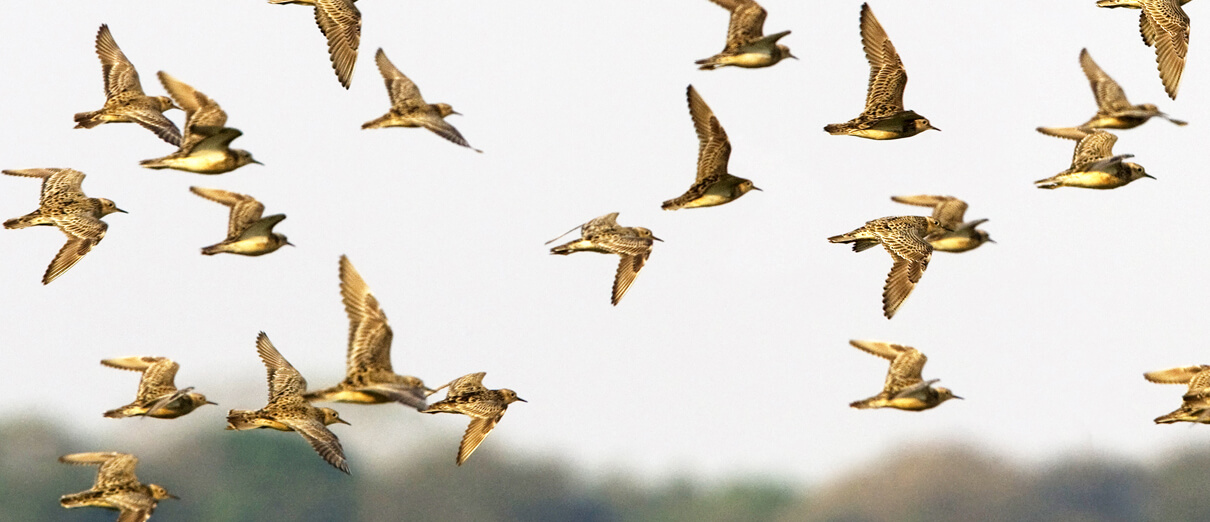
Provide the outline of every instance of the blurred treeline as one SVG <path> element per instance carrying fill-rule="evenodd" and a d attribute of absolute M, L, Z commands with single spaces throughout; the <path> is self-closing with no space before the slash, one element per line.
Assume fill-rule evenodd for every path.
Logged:
<path fill-rule="evenodd" d="M 961 446 L 898 448 L 863 468 L 827 483 L 806 489 L 749 479 L 706 483 L 686 478 L 653 485 L 630 476 L 588 477 L 552 457 L 545 460 L 500 457 L 498 452 L 479 452 L 462 469 L 453 465 L 453 446 L 443 443 L 440 454 L 409 453 L 385 457 L 349 477 L 325 465 L 298 436 L 263 430 L 239 434 L 207 433 L 140 451 L 139 479 L 165 486 L 182 499 L 162 501 L 152 520 L 179 521 L 663 521 L 1067 521 L 1210 521 L 1210 448 L 1148 464 L 1085 458 L 1063 460 L 1029 468 Z M 83 442 L 53 424 L 33 419 L 13 419 L 0 423 L 0 520 L 113 521 L 117 513 L 93 508 L 64 510 L 56 502 L 60 495 L 89 488 L 97 468 L 57 464 L 57 456 L 71 452 L 112 450 Z"/>

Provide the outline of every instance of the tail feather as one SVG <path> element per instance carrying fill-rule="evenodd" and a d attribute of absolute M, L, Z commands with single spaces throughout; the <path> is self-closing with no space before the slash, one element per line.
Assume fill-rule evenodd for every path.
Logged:
<path fill-rule="evenodd" d="M 162 158 L 158 158 L 154 159 L 140 160 L 139 165 L 146 168 L 157 169 L 162 169 L 169 168 L 169 166 L 162 162 Z"/>
<path fill-rule="evenodd" d="M 700 65 L 699 70 L 712 70 L 717 68 L 721 66 L 721 65 L 715 62 L 713 57 L 709 58 L 694 61 L 695 64 Z"/>
<path fill-rule="evenodd" d="M 871 409 L 876 408 L 875 401 L 876 397 L 872 397 L 865 399 L 861 400 L 850 403 L 850 407 L 858 409 Z"/>
<path fill-rule="evenodd" d="M 1053 177 L 1051 178 L 1047 178 L 1035 181 L 1034 183 L 1037 188 L 1044 189 L 1053 189 L 1057 188 L 1062 185 Z"/>
<path fill-rule="evenodd" d="M 201 253 L 208 256 L 213 255 L 224 252 L 223 248 L 221 243 L 202 248 Z"/>
<path fill-rule="evenodd" d="M 842 124 L 829 124 L 824 127 L 825 131 L 832 135 L 845 134 L 844 128 Z"/>
<path fill-rule="evenodd" d="M 89 505 L 89 501 L 95 500 L 101 496 L 104 492 L 90 490 L 82 492 L 64 495 L 60 499 L 61 506 L 65 508 L 74 508 Z"/>
<path fill-rule="evenodd" d="M 101 111 L 94 111 L 90 112 L 75 113 L 74 120 L 77 124 L 74 128 L 93 128 L 102 123 L 104 123 L 100 120 L 95 118 Z"/>
<path fill-rule="evenodd" d="M 49 225 L 50 223 L 39 222 L 42 217 L 39 211 L 35 211 L 20 217 L 9 219 L 4 222 L 4 228 L 9 229 L 17 229 L 40 225 Z"/>
<path fill-rule="evenodd" d="M 391 119 L 391 114 L 389 113 L 380 117 L 365 123 L 360 127 L 363 129 L 381 128 L 385 126 L 384 124 Z"/>
<path fill-rule="evenodd" d="M 109 418 L 125 418 L 131 416 L 131 415 L 125 412 L 125 407 L 106 411 L 103 415 L 104 417 Z"/>

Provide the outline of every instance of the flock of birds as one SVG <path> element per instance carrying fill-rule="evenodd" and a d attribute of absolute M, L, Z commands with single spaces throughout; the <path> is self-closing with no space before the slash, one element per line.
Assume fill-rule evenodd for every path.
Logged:
<path fill-rule="evenodd" d="M 229 410 L 227 430 L 268 429 L 298 432 L 326 462 L 346 473 L 350 471 L 339 440 L 327 426 L 345 422 L 333 408 L 312 406 L 312 402 L 399 403 L 424 413 L 456 413 L 471 417 L 455 461 L 461 466 L 499 422 L 510 404 L 521 399 L 510 389 L 489 389 L 482 384 L 485 372 L 471 373 L 431 390 L 419 378 L 396 374 L 389 359 L 393 333 L 378 302 L 346 256 L 339 263 L 341 297 L 350 322 L 345 379 L 332 387 L 314 391 L 262 331 L 256 339 L 257 352 L 267 370 L 268 404 L 257 410 Z M 140 162 L 143 167 L 220 175 L 256 161 L 249 152 L 229 147 L 242 132 L 227 126 L 227 114 L 210 97 L 162 71 L 156 75 L 170 96 L 145 95 L 135 68 L 123 53 L 105 24 L 96 36 L 96 52 L 101 61 L 106 101 L 100 110 L 75 114 L 78 129 L 119 122 L 137 123 L 179 149 L 170 155 Z M 963 253 L 993 240 L 979 227 L 987 219 L 965 220 L 966 202 L 946 195 L 893 196 L 894 202 L 932 208 L 931 216 L 891 216 L 870 220 L 858 229 L 828 238 L 831 243 L 850 244 L 856 253 L 880 245 L 893 257 L 882 295 L 884 317 L 891 319 L 923 275 L 934 250 Z M 1117 137 L 1102 129 L 1130 129 L 1158 116 L 1184 126 L 1151 104 L 1132 105 L 1122 90 L 1083 50 L 1079 60 L 1091 85 L 1099 110 L 1087 123 L 1072 127 L 1038 127 L 1040 133 L 1077 141 L 1070 168 L 1035 183 L 1039 188 L 1073 187 L 1113 190 L 1148 175 L 1142 167 L 1111 151 Z M 42 179 L 39 209 L 3 223 L 9 229 L 43 225 L 58 227 L 68 238 L 41 278 L 48 285 L 77 263 L 103 239 L 108 226 L 101 218 L 121 210 L 110 199 L 85 197 L 82 188 L 84 173 L 68 168 L 4 169 L 3 174 Z M 861 5 L 859 30 L 870 71 L 865 108 L 855 119 L 825 126 L 827 133 L 882 140 L 908 138 L 937 127 L 914 111 L 905 109 L 903 98 L 907 77 L 902 60 L 868 4 Z M 732 146 L 719 120 L 692 84 L 686 89 L 689 111 L 699 142 L 696 178 L 685 193 L 661 204 L 665 211 L 728 204 L 757 188 L 752 181 L 727 172 Z M 159 485 L 141 483 L 133 472 L 138 458 L 124 453 L 96 452 L 61 456 L 63 463 L 100 466 L 92 489 L 61 497 L 63 507 L 93 506 L 119 510 L 119 521 L 147 520 L 161 499 L 176 498 Z M 177 363 L 165 357 L 133 356 L 101 360 L 106 367 L 142 372 L 134 402 L 104 412 L 109 419 L 139 416 L 173 419 L 213 403 L 192 387 L 176 388 Z M 892 408 L 914 411 L 932 409 L 957 395 L 921 376 L 927 357 L 916 348 L 876 341 L 852 340 L 852 346 L 891 362 L 884 385 L 877 395 L 851 403 L 852 408 Z M 577 226 L 581 237 L 550 248 L 557 256 L 586 251 L 620 256 L 610 298 L 617 306 L 649 258 L 656 238 L 648 228 L 620 226 L 615 211 Z M 767 11 L 753 0 L 710 0 L 731 12 L 724 51 L 695 63 L 704 71 L 729 66 L 748 68 L 768 67 L 795 56 L 779 41 L 791 31 L 762 34 Z M 1097 6 L 1139 8 L 1143 43 L 1155 47 L 1160 77 L 1168 95 L 1175 99 L 1188 45 L 1189 20 L 1180 6 L 1190 0 L 1098 0 Z M 214 188 L 190 187 L 196 195 L 231 208 L 226 239 L 201 250 L 203 254 L 265 255 L 291 243 L 273 228 L 286 218 L 284 213 L 263 217 L 264 205 L 251 196 Z M 448 103 L 427 104 L 417 88 L 379 49 L 374 57 L 392 102 L 388 113 L 364 124 L 361 128 L 422 127 L 458 145 L 475 150 L 445 118 L 456 113 Z M 313 5 L 318 26 L 328 40 L 332 66 L 341 85 L 349 88 L 360 38 L 360 14 L 351 0 L 268 0 L 274 4 Z M 1189 384 L 1181 409 L 1156 419 L 1157 424 L 1182 421 L 1210 423 L 1210 365 L 1173 368 L 1144 374 L 1152 382 Z M 163 113 L 177 107 L 185 112 L 184 126 L 179 129 Z M 446 399 L 428 405 L 428 396 L 448 387 Z"/>

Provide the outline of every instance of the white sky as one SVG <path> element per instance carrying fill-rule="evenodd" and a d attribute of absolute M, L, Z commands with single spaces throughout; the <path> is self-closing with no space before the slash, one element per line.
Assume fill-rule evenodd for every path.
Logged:
<path fill-rule="evenodd" d="M 74 268 L 46 288 L 38 280 L 64 238 L 49 227 L 0 232 L 3 343 L 10 363 L 0 416 L 50 412 L 89 433 L 139 441 L 167 433 L 222 429 L 226 410 L 264 405 L 264 370 L 254 351 L 255 335 L 262 329 L 316 388 L 342 378 L 347 322 L 338 297 L 337 257 L 348 254 L 392 319 L 395 368 L 436 385 L 469 372 L 486 371 L 485 385 L 512 388 L 530 403 L 516 403 L 480 452 L 558 454 L 591 471 L 636 470 L 655 478 L 685 472 L 709 478 L 755 473 L 818 481 L 906 444 L 963 439 L 1027 461 L 1069 452 L 1106 452 L 1143 457 L 1206 439 L 1201 429 L 1153 425 L 1151 419 L 1177 407 L 1183 388 L 1145 383 L 1142 371 L 1210 362 L 1197 339 L 1206 337 L 1204 235 L 1186 232 L 1204 221 L 1210 180 L 1193 165 L 1205 145 L 1210 55 L 1195 29 L 1178 103 L 1164 97 L 1152 51 L 1140 43 L 1137 11 L 1096 9 L 1093 1 L 872 3 L 911 75 L 905 102 L 943 130 L 889 143 L 826 135 L 821 128 L 860 112 L 868 73 L 858 34 L 859 1 L 810 2 L 767 1 L 767 31 L 794 30 L 784 41 L 800 59 L 761 70 L 697 71 L 692 62 L 722 49 L 728 13 L 709 2 L 364 1 L 361 51 L 351 90 L 339 88 L 310 8 L 245 1 L 129 2 L 16 2 L 0 20 L 4 40 L 0 168 L 73 167 L 88 174 L 83 189 L 131 212 L 108 216 L 108 237 Z M 174 149 L 133 123 L 73 131 L 71 115 L 103 105 L 102 83 L 92 41 L 105 22 L 152 94 L 164 94 L 154 72 L 164 70 L 217 100 L 244 135 L 234 143 L 263 162 L 217 177 L 140 168 L 137 162 Z M 958 195 L 999 243 L 960 255 L 940 253 L 893 322 L 881 317 L 880 292 L 891 261 L 881 249 L 858 254 L 824 239 L 877 217 L 921 213 L 888 197 L 919 192 Z M 1137 103 L 1151 102 L 1192 124 L 1182 129 L 1160 120 L 1121 134 L 1115 153 L 1130 153 L 1156 177 L 1114 191 L 1036 190 L 1031 183 L 1067 168 L 1073 143 L 1036 134 L 1034 126 L 1082 124 L 1096 109 L 1076 56 L 1083 46 Z M 659 203 L 683 193 L 693 178 L 697 146 L 684 95 L 691 82 L 711 106 L 732 139 L 731 171 L 764 188 L 724 207 L 664 212 Z M 622 225 L 647 227 L 664 239 L 619 307 L 608 305 L 615 256 L 551 257 L 542 242 L 576 224 L 615 210 Z M 887 364 L 846 344 L 853 337 L 916 345 L 931 358 L 923 373 L 967 398 L 924 413 L 851 410 L 848 403 L 879 391 Z M 131 400 L 138 376 L 101 367 L 100 358 L 163 354 L 183 364 L 176 384 L 195 387 L 220 404 L 171 422 L 103 419 L 100 413 Z M 453 456 L 465 421 L 453 416 L 420 416 L 396 406 L 336 406 L 355 426 L 336 428 L 355 468 L 372 465 L 376 444 L 410 445 L 428 432 L 448 437 L 432 450 Z M 188 193 L 190 184 L 248 193 L 289 218 L 276 228 L 298 246 L 263 257 L 201 256 L 198 249 L 223 239 L 227 209 Z M 430 102 L 447 102 L 466 116 L 450 118 L 481 156 L 420 129 L 361 130 L 359 124 L 384 114 L 389 104 L 372 56 L 380 45 Z M 0 219 L 23 215 L 37 205 L 37 180 L 2 177 Z M 301 458 L 325 465 L 297 441 Z M 1196 27 L 1202 8 L 1187 6 Z"/>

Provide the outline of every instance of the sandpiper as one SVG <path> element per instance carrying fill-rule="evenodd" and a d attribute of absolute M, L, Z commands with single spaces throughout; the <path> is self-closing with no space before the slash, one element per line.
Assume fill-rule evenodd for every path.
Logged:
<path fill-rule="evenodd" d="M 1162 83 L 1169 97 L 1175 100 L 1186 59 L 1189 41 L 1190 20 L 1181 6 L 1191 0 L 1099 0 L 1096 5 L 1109 8 L 1122 7 L 1141 9 L 1140 20 L 1140 32 L 1145 44 L 1155 48 L 1158 69 Z"/>
<path fill-rule="evenodd" d="M 447 397 L 423 410 L 424 413 L 456 413 L 472 417 L 460 445 L 456 460 L 457 465 L 462 465 L 483 441 L 501 419 L 510 403 L 517 401 L 527 402 L 510 389 L 489 390 L 481 384 L 486 372 L 480 372 L 466 375 L 438 388 L 432 392 L 448 387 Z"/>
<path fill-rule="evenodd" d="M 335 386 L 302 395 L 308 401 L 327 401 L 369 404 L 396 402 L 421 410 L 426 407 L 426 397 L 431 391 L 417 377 L 398 375 L 393 371 L 390 354 L 393 332 L 382 309 L 366 283 L 346 256 L 342 255 L 339 264 L 340 285 L 342 300 L 350 323 L 347 356 L 346 378 Z"/>
<path fill-rule="evenodd" d="M 586 251 L 619 255 L 620 259 L 613 286 L 611 303 L 616 306 L 630 286 L 650 255 L 653 242 L 662 240 L 653 236 L 651 230 L 641 227 L 621 227 L 616 220 L 619 213 L 615 212 L 594 219 L 570 230 L 566 234 L 580 228 L 582 238 L 551 248 L 551 254 L 568 255 L 575 252 Z M 548 244 L 562 237 L 562 235 L 547 242 Z"/>
<path fill-rule="evenodd" d="M 849 344 L 866 352 L 891 361 L 883 389 L 879 394 L 863 400 L 852 402 L 849 406 L 859 409 L 882 408 L 887 407 L 909 411 L 921 411 L 933 408 L 950 399 L 962 399 L 943 387 L 931 387 L 940 379 L 923 380 L 921 376 L 927 357 L 915 348 L 877 341 L 859 340 L 851 340 Z"/>
<path fill-rule="evenodd" d="M 269 4 L 292 4 L 314 6 L 316 23 L 328 41 L 330 59 L 338 80 L 345 89 L 349 88 L 356 61 L 361 31 L 361 14 L 354 4 L 354 0 L 269 0 Z"/>
<path fill-rule="evenodd" d="M 326 426 L 335 423 L 350 424 L 340 418 L 335 410 L 311 406 L 303 397 L 307 384 L 301 374 L 277 351 L 264 332 L 260 332 L 257 339 L 257 350 L 268 371 L 269 400 L 266 406 L 256 411 L 231 409 L 227 418 L 227 430 L 245 430 L 263 428 L 298 432 L 326 462 L 347 474 L 349 470 L 345 456 L 339 440 Z"/>
<path fill-rule="evenodd" d="M 142 372 L 135 401 L 124 406 L 105 412 L 104 416 L 110 418 L 122 418 L 132 416 L 144 416 L 169 419 L 186 415 L 202 405 L 217 404 L 207 400 L 203 394 L 192 392 L 192 387 L 178 390 L 173 382 L 180 365 L 165 357 L 143 356 L 122 357 L 100 361 L 103 365 L 115 368 Z"/>
<path fill-rule="evenodd" d="M 759 190 L 750 180 L 731 175 L 727 172 L 728 162 L 731 151 L 731 145 L 723 128 L 711 110 L 691 84 L 686 91 L 690 113 L 699 141 L 697 173 L 695 181 L 686 193 L 679 197 L 662 203 L 662 208 L 666 210 L 715 206 L 724 204 L 737 199 L 752 190 Z"/>
<path fill-rule="evenodd" d="M 753 0 L 710 0 L 731 12 L 725 49 L 712 57 L 695 61 L 700 70 L 711 70 L 728 65 L 749 68 L 758 68 L 771 66 L 786 58 L 798 58 L 792 55 L 788 47 L 777 43 L 782 37 L 791 34 L 789 30 L 766 36 L 763 35 L 763 26 L 768 12 Z"/>
<path fill-rule="evenodd" d="M 100 466 L 93 487 L 83 492 L 65 495 L 60 498 L 61 505 L 66 508 L 87 507 L 98 507 L 119 511 L 118 522 L 144 522 L 149 519 L 156 508 L 159 500 L 178 497 L 167 492 L 164 487 L 154 484 L 141 484 L 134 471 L 139 459 L 132 455 L 114 452 L 90 452 L 64 455 L 59 458 L 59 462 L 77 465 L 93 465 Z"/>
<path fill-rule="evenodd" d="M 1111 189 L 1120 187 L 1140 178 L 1155 178 L 1147 173 L 1141 165 L 1122 160 L 1135 156 L 1133 154 L 1113 155 L 1112 148 L 1117 139 L 1115 135 L 1105 131 L 1084 132 L 1077 129 L 1070 135 L 1051 134 L 1060 137 L 1078 140 L 1070 167 L 1057 175 L 1033 182 L 1038 188 L 1052 189 L 1064 186 L 1097 189 Z"/>
<path fill-rule="evenodd" d="M 116 207 L 113 201 L 103 198 L 88 198 L 82 191 L 81 184 L 86 174 L 69 168 L 44 168 L 40 169 L 4 170 L 4 174 L 18 176 L 43 178 L 39 209 L 23 216 L 4 221 L 4 228 L 15 229 L 41 225 L 56 226 L 67 235 L 67 241 L 49 265 L 42 279 L 42 284 L 48 284 L 73 266 L 97 244 L 104 238 L 108 225 L 99 218 L 114 212 L 127 212 Z"/>
<path fill-rule="evenodd" d="M 230 253 L 248 256 L 258 256 L 273 252 L 285 245 L 293 246 L 283 234 L 273 232 L 273 228 L 287 216 L 282 213 L 261 218 L 265 206 L 251 196 L 217 189 L 192 186 L 190 191 L 204 198 L 230 207 L 228 231 L 226 239 L 219 243 L 202 248 L 202 255 L 214 255 L 220 253 Z"/>
<path fill-rule="evenodd" d="M 1164 384 L 1188 384 L 1188 388 L 1183 397 L 1183 403 L 1177 410 L 1157 418 L 1153 421 L 1158 424 L 1181 422 L 1210 423 L 1210 365 L 1197 365 L 1193 366 L 1179 367 L 1145 373 L 1144 378 L 1150 382 Z"/>
<path fill-rule="evenodd" d="M 892 200 L 901 203 L 933 208 L 932 218 L 938 220 L 945 227 L 953 231 L 925 237 L 934 250 L 949 252 L 964 252 L 975 248 L 986 242 L 994 242 L 986 231 L 978 230 L 977 226 L 989 220 L 987 218 L 963 222 L 965 212 L 968 207 L 967 203 L 955 197 L 934 195 L 915 195 L 913 196 L 892 196 Z"/>
<path fill-rule="evenodd" d="M 107 25 L 102 24 L 96 38 L 96 52 L 101 61 L 106 98 L 106 102 L 100 110 L 75 114 L 76 128 L 92 128 L 103 123 L 124 122 L 134 122 L 150 130 L 163 140 L 174 145 L 180 145 L 181 133 L 162 112 L 176 107 L 168 97 L 162 96 L 151 97 L 144 94 L 137 71 L 117 45 Z"/>
<path fill-rule="evenodd" d="M 922 276 L 929 263 L 933 248 L 924 238 L 929 236 L 953 232 L 936 219 L 922 216 L 882 217 L 869 221 L 864 226 L 847 233 L 827 238 L 832 243 L 853 243 L 854 252 L 861 252 L 881 243 L 894 260 L 884 286 L 882 299 L 885 318 L 891 319 Z"/>
<path fill-rule="evenodd" d="M 202 174 L 220 174 L 228 172 L 250 163 L 262 164 L 246 150 L 230 148 L 230 143 L 243 134 L 237 129 L 226 127 L 227 115 L 211 98 L 160 70 L 157 74 L 161 82 L 176 102 L 186 111 L 185 134 L 178 151 L 160 158 L 144 160 L 139 163 L 146 168 L 159 169 L 169 168 Z"/>
<path fill-rule="evenodd" d="M 940 130 L 932 126 L 927 119 L 912 111 L 904 110 L 903 95 L 908 78 L 902 62 L 889 38 L 867 4 L 863 4 L 861 9 L 860 26 L 864 51 L 871 69 L 868 86 L 865 108 L 859 116 L 845 123 L 826 125 L 824 130 L 834 135 L 848 135 L 877 140 L 886 140 L 910 137 L 929 129 Z"/>
<path fill-rule="evenodd" d="M 423 127 L 456 144 L 469 148 L 478 152 L 483 151 L 471 147 L 458 130 L 443 119 L 452 114 L 460 114 L 452 109 L 450 105 L 444 103 L 428 104 L 423 98 L 416 84 L 399 71 L 386 56 L 380 47 L 376 54 L 376 62 L 383 77 L 391 104 L 391 108 L 387 114 L 363 124 L 361 129 L 369 129 L 389 127 Z"/>
<path fill-rule="evenodd" d="M 1179 126 L 1188 125 L 1185 121 L 1175 119 L 1158 110 L 1157 106 L 1149 103 L 1133 105 L 1129 102 L 1122 88 L 1095 63 L 1086 49 L 1082 49 L 1080 56 L 1081 66 L 1089 81 L 1098 107 L 1097 113 L 1079 128 L 1089 132 L 1094 129 L 1104 128 L 1127 129 L 1136 127 L 1157 116 L 1164 118 Z M 1039 128 L 1038 130 L 1045 134 L 1062 137 L 1070 129 L 1056 128 Z"/>

